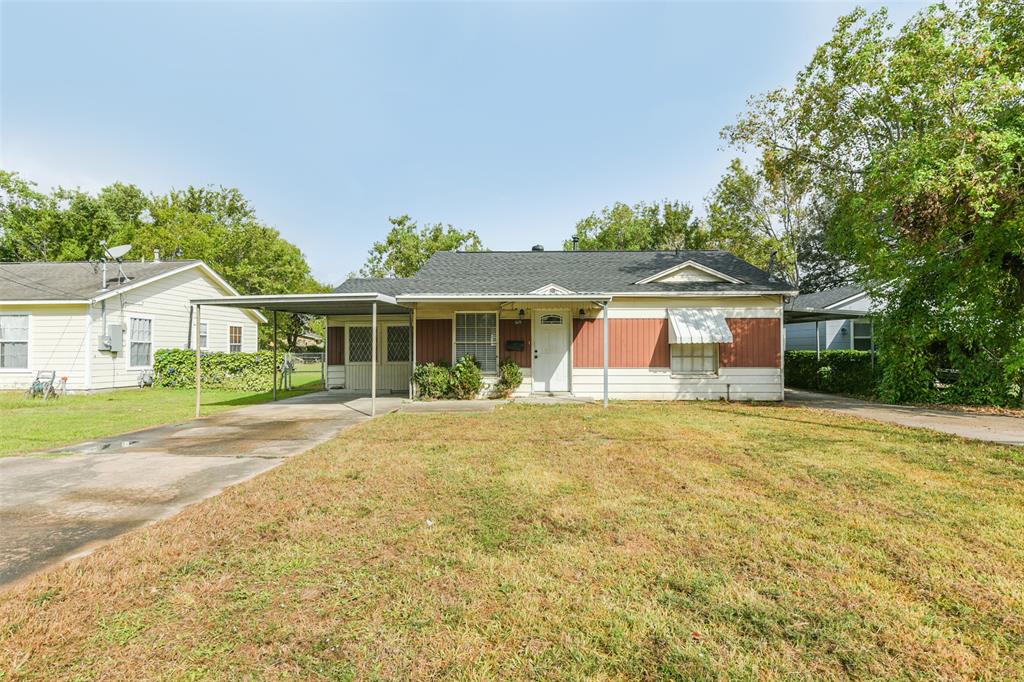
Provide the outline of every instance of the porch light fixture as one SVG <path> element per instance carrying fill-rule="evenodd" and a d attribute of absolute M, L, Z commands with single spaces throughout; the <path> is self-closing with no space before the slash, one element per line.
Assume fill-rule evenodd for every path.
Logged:
<path fill-rule="evenodd" d="M 518 318 L 515 322 L 516 325 L 521 325 L 525 317 L 525 310 L 521 308 L 518 312 Z"/>
<path fill-rule="evenodd" d="M 584 308 L 580 308 L 579 311 L 579 315 L 578 315 L 580 319 L 585 319 L 586 317 L 586 312 Z"/>

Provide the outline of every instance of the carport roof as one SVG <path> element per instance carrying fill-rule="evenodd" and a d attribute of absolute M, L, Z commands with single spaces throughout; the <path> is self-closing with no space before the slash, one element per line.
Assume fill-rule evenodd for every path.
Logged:
<path fill-rule="evenodd" d="M 408 313 L 410 308 L 398 304 L 394 297 L 379 293 L 325 293 L 323 294 L 293 294 L 238 296 L 209 299 L 194 299 L 190 302 L 195 305 L 206 305 L 320 315 L 349 315 L 370 314 L 373 303 L 377 303 L 378 314 Z"/>

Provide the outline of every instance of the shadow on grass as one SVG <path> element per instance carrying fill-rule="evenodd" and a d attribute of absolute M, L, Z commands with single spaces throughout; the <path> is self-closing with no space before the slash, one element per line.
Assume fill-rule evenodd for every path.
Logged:
<path fill-rule="evenodd" d="M 867 432 L 872 433 L 887 432 L 899 433 L 908 429 L 914 431 L 913 437 L 930 436 L 926 440 L 930 442 L 943 442 L 955 437 L 950 435 L 934 431 L 873 420 L 868 416 L 863 417 L 847 413 L 838 415 L 850 419 L 857 419 L 870 422 L 862 426 L 843 424 L 833 422 L 825 423 L 818 421 L 758 413 L 751 413 L 740 410 L 733 410 L 709 407 L 704 408 L 716 412 L 760 420 L 770 420 L 815 426 L 820 428 Z M 803 405 L 793 405 L 786 408 L 805 407 L 814 407 Z"/>
<path fill-rule="evenodd" d="M 203 406 L 242 406 L 262 404 L 273 401 L 273 391 L 265 391 L 267 392 L 255 393 L 246 395 L 230 399 L 210 401 L 203 400 Z M 286 390 L 279 390 L 277 396 L 279 401 L 285 399 L 309 394 L 319 392 L 323 390 L 322 384 L 308 384 L 298 389 Z"/>

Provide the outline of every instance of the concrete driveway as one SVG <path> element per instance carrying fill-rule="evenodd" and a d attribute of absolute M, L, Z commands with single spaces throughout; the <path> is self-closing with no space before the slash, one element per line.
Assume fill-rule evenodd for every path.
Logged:
<path fill-rule="evenodd" d="M 276 403 L 245 407 L 186 423 L 150 429 L 62 448 L 49 454 L 0 459 L 0 585 L 14 581 L 58 561 L 87 553 L 100 543 L 134 528 L 174 514 L 189 504 L 214 495 L 229 486 L 259 474 L 369 418 L 369 398 L 341 398 L 337 394 L 317 393 Z M 377 415 L 400 408 L 402 398 L 377 398 Z"/>
<path fill-rule="evenodd" d="M 1024 418 L 1005 415 L 985 414 L 925 407 L 889 405 L 802 390 L 786 389 L 786 403 L 828 410 L 868 419 L 911 427 L 930 429 L 971 439 L 1010 445 L 1024 446 Z"/>

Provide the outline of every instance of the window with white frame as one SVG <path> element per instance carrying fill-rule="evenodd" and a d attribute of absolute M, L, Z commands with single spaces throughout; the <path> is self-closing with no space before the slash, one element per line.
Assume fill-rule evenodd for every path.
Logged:
<path fill-rule="evenodd" d="M 872 323 L 869 321 L 865 322 L 853 321 L 853 335 L 852 342 L 854 350 L 859 350 L 870 351 L 872 348 Z"/>
<path fill-rule="evenodd" d="M 410 344 L 411 338 L 409 326 L 402 326 L 390 326 L 386 327 L 386 349 L 388 362 L 407 362 L 410 358 Z"/>
<path fill-rule="evenodd" d="M 229 326 L 229 353 L 238 353 L 242 351 L 242 326 Z"/>
<path fill-rule="evenodd" d="M 349 351 L 348 362 L 352 363 L 367 362 L 372 362 L 372 328 L 368 326 L 362 326 L 360 327 L 348 327 L 347 332 L 349 347 Z"/>
<path fill-rule="evenodd" d="M 135 368 L 143 368 L 152 366 L 152 320 L 148 318 L 129 317 L 129 366 Z"/>
<path fill-rule="evenodd" d="M 208 323 L 202 322 L 200 323 L 199 340 L 199 348 L 203 350 L 208 349 Z"/>
<path fill-rule="evenodd" d="M 497 313 L 457 313 L 455 317 L 455 361 L 471 354 L 478 362 L 483 372 L 494 373 L 497 369 Z"/>
<path fill-rule="evenodd" d="M 0 314 L 0 369 L 27 369 L 29 354 L 29 314 Z"/>
<path fill-rule="evenodd" d="M 713 373 L 717 371 L 718 359 L 718 344 L 671 344 L 671 368 L 673 372 L 682 374 Z"/>

